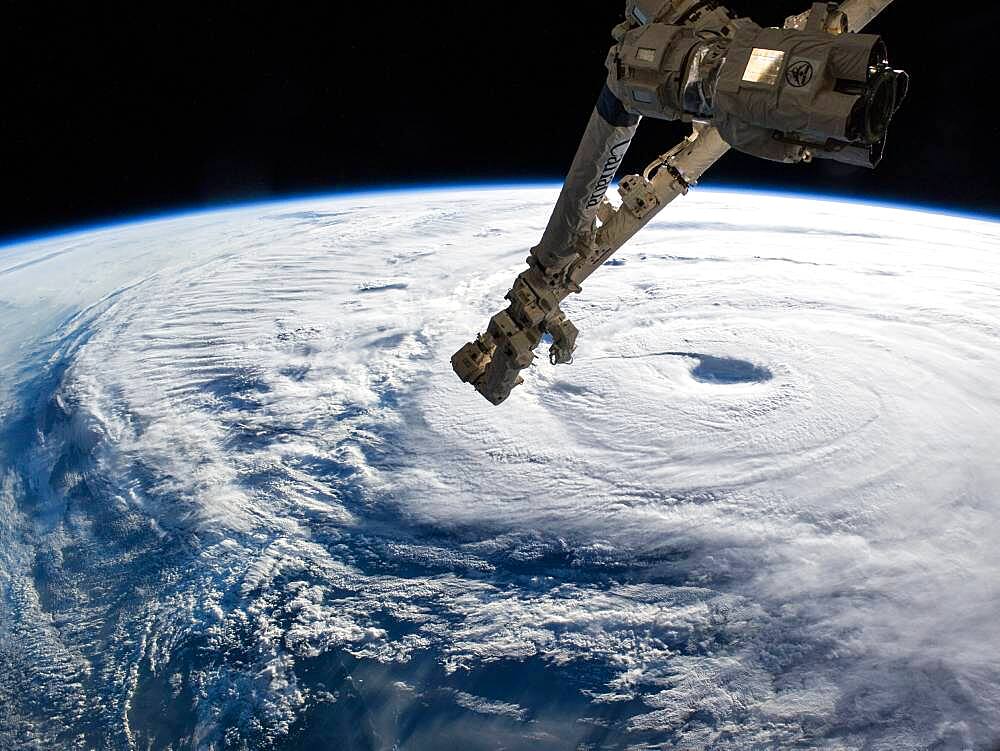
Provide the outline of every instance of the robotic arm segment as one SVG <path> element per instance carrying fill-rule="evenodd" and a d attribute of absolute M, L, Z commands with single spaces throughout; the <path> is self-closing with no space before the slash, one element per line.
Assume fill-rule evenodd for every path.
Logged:
<path fill-rule="evenodd" d="M 814 3 L 813 8 L 798 15 L 787 17 L 783 28 L 800 31 L 823 32 L 833 35 L 843 34 L 849 32 L 849 20 L 847 15 L 832 3 Z"/>
<path fill-rule="evenodd" d="M 540 243 L 531 252 L 534 259 L 545 269 L 557 271 L 575 256 L 575 247 L 580 240 L 590 234 L 595 216 L 625 156 L 639 125 L 640 117 L 627 111 L 621 102 L 606 85 L 601 93 Z"/>
<path fill-rule="evenodd" d="M 715 0 L 628 0 L 626 21 L 613 31 L 617 43 L 608 57 L 609 75 L 543 236 L 506 297 L 510 305 L 491 319 L 487 330 L 452 356 L 453 370 L 495 406 L 506 400 L 535 358 L 534 351 L 547 333 L 552 340 L 548 356 L 552 364 L 571 363 L 578 333 L 559 306 L 569 294 L 581 292 L 581 284 L 673 200 L 684 194 L 731 148 L 777 161 L 810 161 L 814 156 L 873 167 L 881 158 L 887 126 L 907 91 L 908 76 L 889 67 L 884 45 L 878 36 L 845 33 L 862 28 L 893 0 L 846 0 L 843 4 L 815 3 L 810 11 L 787 19 L 784 29 L 763 29 L 747 19 L 735 19 Z M 614 206 L 606 195 L 643 116 L 694 122 L 693 134 L 649 165 L 643 174 L 625 177 L 618 186 L 622 204 Z"/>
<path fill-rule="evenodd" d="M 849 31 L 859 31 L 863 29 L 877 16 L 891 4 L 893 0 L 846 0 L 839 5 L 839 12 L 846 16 Z"/>
<path fill-rule="evenodd" d="M 622 205 L 607 212 L 607 218 L 598 230 L 590 253 L 580 258 L 570 269 L 569 279 L 577 287 L 653 219 L 657 214 L 678 197 L 686 194 L 700 179 L 705 172 L 731 149 L 716 129 L 708 126 L 697 126 L 693 134 L 649 165 L 642 175 L 631 175 L 621 181 L 619 188 L 622 198 Z"/>

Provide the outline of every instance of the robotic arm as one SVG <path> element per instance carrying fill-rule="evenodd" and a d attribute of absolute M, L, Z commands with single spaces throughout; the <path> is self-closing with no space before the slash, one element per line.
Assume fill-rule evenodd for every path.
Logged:
<path fill-rule="evenodd" d="M 607 59 L 609 75 L 544 234 L 506 297 L 510 305 L 491 319 L 486 331 L 451 357 L 455 373 L 497 406 L 523 381 L 519 372 L 531 365 L 544 334 L 552 337 L 549 358 L 553 364 L 571 363 L 578 331 L 561 310 L 561 303 L 673 199 L 685 194 L 731 147 L 769 160 L 796 163 L 820 157 L 874 168 L 882 158 L 887 128 L 908 89 L 908 75 L 889 67 L 885 46 L 879 36 L 849 33 L 862 28 L 893 0 L 847 0 L 841 4 L 816 2 L 808 12 L 787 19 L 784 29 L 765 29 L 709 0 L 627 0 L 626 20 L 612 31 L 616 42 Z M 693 122 L 693 133 L 638 174 L 625 177 L 619 184 L 620 205 L 611 204 L 606 195 L 643 116 Z"/>

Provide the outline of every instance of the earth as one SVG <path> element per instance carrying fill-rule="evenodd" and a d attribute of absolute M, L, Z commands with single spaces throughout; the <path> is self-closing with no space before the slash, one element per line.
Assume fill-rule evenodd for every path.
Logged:
<path fill-rule="evenodd" d="M 551 185 L 352 194 L 241 207 L 86 230 L 8 246 L 0 252 L 0 741 L 2 749 L 860 749 L 994 749 L 1000 730 L 1000 222 L 809 197 L 698 190 L 663 214 L 565 305 L 581 332 L 575 365 L 554 367 L 541 357 L 507 403 L 495 409 L 452 374 L 449 356 L 486 324 L 541 233 L 557 193 Z"/>

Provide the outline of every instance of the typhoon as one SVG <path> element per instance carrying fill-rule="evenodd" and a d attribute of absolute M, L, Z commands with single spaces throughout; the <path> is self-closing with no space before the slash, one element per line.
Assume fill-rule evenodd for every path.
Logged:
<path fill-rule="evenodd" d="M 616 33 L 608 80 L 564 188 L 511 186 L 365 193 L 256 205 L 91 229 L 0 248 L 0 749 L 338 750 L 657 750 L 994 751 L 1000 741 L 1000 392 L 1000 223 L 994 220 L 798 196 L 696 190 L 666 218 L 657 214 L 731 147 L 781 162 L 826 159 L 874 167 L 907 84 L 876 35 L 856 34 L 887 2 L 821 3 L 777 29 L 764 29 L 709 2 L 635 0 Z M 693 135 L 620 186 L 620 206 L 604 197 L 642 116 L 691 120 Z M 486 333 L 466 345 L 468 321 L 489 316 L 539 232 L 543 238 Z M 548 336 L 551 357 L 536 362 L 533 351 Z"/>
<path fill-rule="evenodd" d="M 1000 537 L 1000 400 L 994 378 L 1000 367 L 1000 223 L 918 211 L 780 196 L 698 190 L 665 221 L 655 221 L 594 278 L 591 299 L 574 298 L 569 309 L 589 330 L 573 369 L 537 363 L 503 409 L 492 409 L 441 365 L 463 340 L 465 321 L 487 314 L 523 257 L 525 239 L 544 225 L 554 188 L 515 188 L 348 195 L 117 226 L 5 248 L 0 255 L 0 749 L 18 749 L 467 749 L 983 749 L 1000 739 Z"/>

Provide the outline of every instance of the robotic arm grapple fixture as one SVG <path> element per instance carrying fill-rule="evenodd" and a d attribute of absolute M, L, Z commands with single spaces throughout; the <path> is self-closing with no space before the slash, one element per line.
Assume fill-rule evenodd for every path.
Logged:
<path fill-rule="evenodd" d="M 885 46 L 877 35 L 855 34 L 893 0 L 845 0 L 841 3 L 815 3 L 809 11 L 789 18 L 782 29 L 762 28 L 748 19 L 736 18 L 715 0 L 627 0 L 626 20 L 613 30 L 616 43 L 608 57 L 609 74 L 543 236 L 506 297 L 510 305 L 491 319 L 486 331 L 452 355 L 454 371 L 493 404 L 501 404 L 523 380 L 519 373 L 531 365 L 543 336 L 551 336 L 549 359 L 554 364 L 571 363 L 578 332 L 559 306 L 568 295 L 580 292 L 582 283 L 669 203 L 689 191 L 709 168 L 731 148 L 778 162 L 807 162 L 821 157 L 873 168 L 882 159 L 887 128 L 908 90 L 908 75 L 889 66 Z M 625 177 L 619 185 L 620 205 L 613 204 L 606 195 L 643 116 L 693 122 L 693 134 L 650 164 L 642 174 Z"/>

